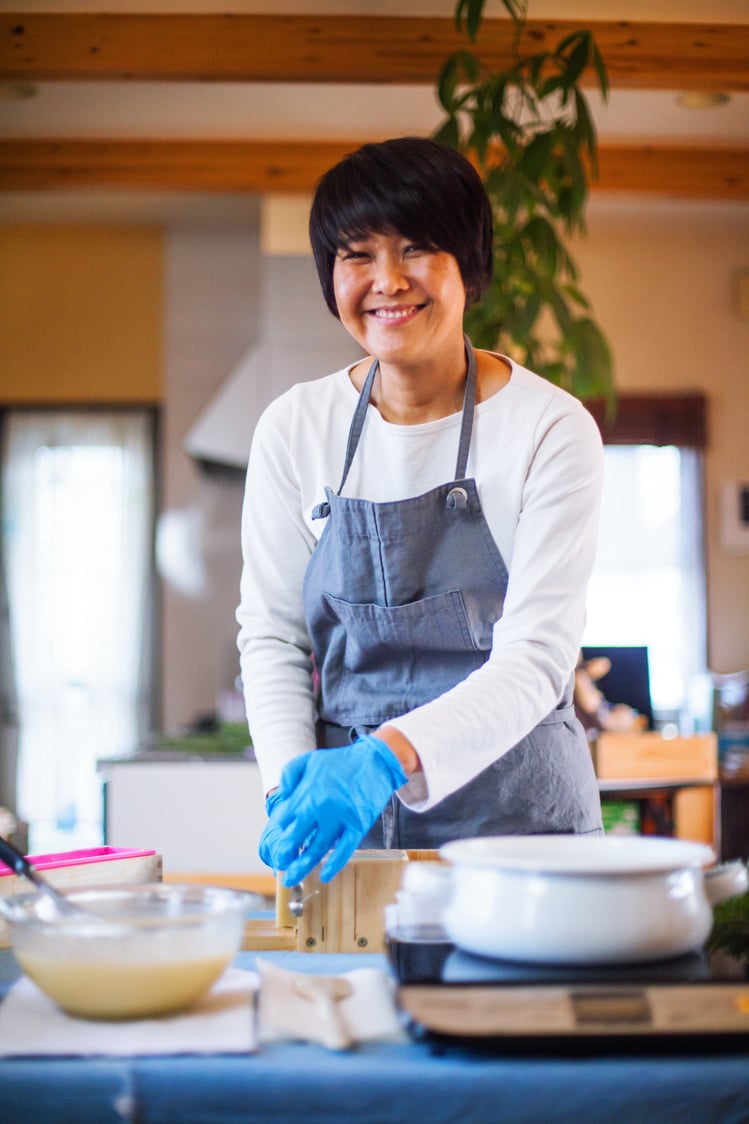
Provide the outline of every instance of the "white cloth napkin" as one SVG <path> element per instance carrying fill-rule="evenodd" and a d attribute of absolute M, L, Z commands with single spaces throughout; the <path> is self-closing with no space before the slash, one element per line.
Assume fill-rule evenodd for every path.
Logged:
<path fill-rule="evenodd" d="M 204 998 L 189 1010 L 172 1016 L 120 1022 L 75 1018 L 62 1011 L 27 978 L 23 977 L 13 986 L 0 1006 L 0 1057 L 56 1055 L 79 1056 L 137 1056 L 215 1053 L 251 1053 L 257 1046 L 253 1001 L 258 984 L 257 973 L 230 967 Z"/>
<path fill-rule="evenodd" d="M 395 983 L 386 971 L 376 968 L 361 968 L 336 976 L 326 976 L 284 969 L 270 961 L 258 959 L 256 963 L 261 982 L 259 1008 L 259 1037 L 261 1042 L 291 1039 L 318 1042 L 332 1049 L 346 1049 L 358 1043 L 377 1039 L 406 1040 L 395 1001 Z"/>

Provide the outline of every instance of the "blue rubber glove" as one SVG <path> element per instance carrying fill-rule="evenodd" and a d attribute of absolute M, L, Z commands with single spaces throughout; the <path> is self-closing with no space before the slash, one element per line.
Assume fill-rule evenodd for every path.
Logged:
<path fill-rule="evenodd" d="M 274 832 L 274 854 L 277 867 L 285 871 L 284 884 L 290 886 L 298 883 L 332 851 L 321 869 L 321 881 L 328 882 L 343 868 L 394 792 L 408 781 L 398 759 L 384 742 L 370 734 L 345 747 L 312 751 L 291 762 L 284 771 L 279 791 L 282 798 L 275 804 L 266 832 Z M 275 833 L 278 829 L 283 834 L 280 841 Z"/>
<path fill-rule="evenodd" d="M 262 832 L 258 848 L 259 857 L 263 863 L 275 870 L 284 869 L 279 863 L 279 858 L 288 851 L 285 841 L 285 832 L 271 819 L 273 811 L 279 806 L 288 794 L 288 790 L 283 784 L 276 790 L 268 795 L 265 806 L 269 821 Z M 294 786 L 304 770 L 304 754 L 290 761 L 284 771 L 287 785 Z"/>
<path fill-rule="evenodd" d="M 283 839 L 283 831 L 269 821 L 262 832 L 258 847 L 259 856 L 262 862 L 273 869 L 277 869 L 277 849 Z M 267 796 L 266 803 L 266 812 L 269 818 L 274 808 L 278 805 L 283 798 L 279 789 Z"/>

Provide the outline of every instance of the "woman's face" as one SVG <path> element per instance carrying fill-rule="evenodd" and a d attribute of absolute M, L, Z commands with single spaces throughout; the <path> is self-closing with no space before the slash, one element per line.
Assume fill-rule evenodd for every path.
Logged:
<path fill-rule="evenodd" d="M 452 254 L 419 245 L 399 234 L 373 233 L 362 239 L 356 239 L 338 251 L 333 268 L 334 291 L 341 322 L 365 351 L 385 364 L 411 365 L 430 361 L 434 355 L 444 355 L 446 347 L 462 346 L 463 325 L 466 291 L 457 261 Z"/>

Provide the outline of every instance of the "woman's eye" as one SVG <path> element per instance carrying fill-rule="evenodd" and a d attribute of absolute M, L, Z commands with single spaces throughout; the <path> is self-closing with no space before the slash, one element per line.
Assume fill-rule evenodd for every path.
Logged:
<path fill-rule="evenodd" d="M 363 260 L 368 256 L 366 252 L 362 250 L 345 249 L 340 251 L 341 260 L 350 261 Z"/>

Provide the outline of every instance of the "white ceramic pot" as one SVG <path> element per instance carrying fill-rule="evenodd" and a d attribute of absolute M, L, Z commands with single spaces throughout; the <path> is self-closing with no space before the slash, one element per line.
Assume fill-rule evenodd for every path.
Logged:
<path fill-rule="evenodd" d="M 441 847 L 440 856 L 452 866 L 451 892 L 442 917 L 450 940 L 466 951 L 488 957 L 538 963 L 579 964 L 631 963 L 664 959 L 701 950 L 712 928 L 712 904 L 747 890 L 747 869 L 741 862 L 705 869 L 716 857 L 709 846 L 669 838 L 647 837 L 535 835 L 487 837 L 454 841 Z"/>

